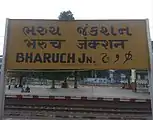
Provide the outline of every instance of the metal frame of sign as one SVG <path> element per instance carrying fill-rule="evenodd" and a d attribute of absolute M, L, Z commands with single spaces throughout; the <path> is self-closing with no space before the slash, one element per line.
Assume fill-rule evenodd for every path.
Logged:
<path fill-rule="evenodd" d="M 6 21 L 5 30 L 4 42 L 3 49 L 3 57 L 1 69 L 1 73 L 0 84 L 0 120 L 3 120 L 4 116 L 4 109 L 5 95 L 5 81 L 6 67 L 6 63 L 5 65 L 6 61 L 6 55 L 7 45 L 8 31 L 8 24 L 9 20 L 7 17 Z"/>
<path fill-rule="evenodd" d="M 7 17 L 6 21 L 5 32 L 4 41 L 3 54 L 3 58 L 1 70 L 0 88 L 0 120 L 3 120 L 4 116 L 4 109 L 5 93 L 5 84 L 6 68 L 6 55 L 7 47 L 8 31 L 8 24 L 9 20 Z M 149 21 L 150 20 L 146 19 L 146 29 L 148 42 L 149 52 L 150 58 L 149 56 L 150 62 L 150 67 L 148 71 L 149 80 L 150 88 L 151 106 L 153 108 L 153 85 L 152 87 L 153 83 L 153 57 L 152 53 L 151 40 L 149 26 Z M 152 113 L 153 111 L 153 110 L 152 108 Z M 153 117 L 153 114 L 152 115 Z"/>
<path fill-rule="evenodd" d="M 153 55 L 152 48 L 151 39 L 149 25 L 149 19 L 146 19 L 146 29 L 148 42 L 149 52 L 149 56 L 150 60 L 149 58 L 150 62 L 150 68 L 148 69 L 148 73 L 149 85 L 150 97 L 151 101 L 152 115 L 152 120 L 153 118 Z"/>

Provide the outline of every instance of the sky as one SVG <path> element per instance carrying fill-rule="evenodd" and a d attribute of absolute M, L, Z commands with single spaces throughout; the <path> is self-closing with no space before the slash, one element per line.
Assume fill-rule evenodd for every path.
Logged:
<path fill-rule="evenodd" d="M 148 18 L 150 23 L 149 22 L 150 26 L 151 37 L 153 40 L 153 0 L 0 0 L 0 54 L 4 53 L 3 52 L 4 33 L 5 31 L 5 22 L 6 18 L 11 18 L 11 19 L 15 18 L 20 19 L 57 19 L 60 13 L 61 12 L 66 10 L 71 10 L 74 15 L 75 19 L 139 19 Z"/>

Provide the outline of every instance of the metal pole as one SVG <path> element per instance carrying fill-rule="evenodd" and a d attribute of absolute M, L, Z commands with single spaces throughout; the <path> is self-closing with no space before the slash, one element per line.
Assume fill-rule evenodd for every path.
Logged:
<path fill-rule="evenodd" d="M 96 70 L 93 70 L 93 78 L 97 79 L 95 78 L 97 78 L 97 74 Z M 94 90 L 95 86 L 93 84 L 92 86 L 92 96 L 94 94 Z"/>
<path fill-rule="evenodd" d="M 150 88 L 150 95 L 151 101 L 152 115 L 152 120 L 153 118 L 153 62 L 152 49 L 151 40 L 149 26 L 149 21 L 147 18 L 146 23 L 147 30 L 146 28 L 147 32 L 148 45 L 149 49 L 150 63 L 150 67 L 148 71 L 148 76 L 149 82 L 150 86 L 149 84 Z"/>
<path fill-rule="evenodd" d="M 97 73 L 95 69 L 94 72 L 94 78 L 97 78 Z"/>
<path fill-rule="evenodd" d="M 94 78 L 94 70 L 91 70 L 91 77 Z"/>
<path fill-rule="evenodd" d="M 5 61 L 6 63 L 6 55 L 7 43 L 8 29 L 8 23 L 9 19 L 6 19 L 5 34 L 4 38 L 3 53 L 3 59 L 1 68 L 1 72 L 0 87 L 0 120 L 3 120 L 4 116 L 4 109 L 5 95 L 5 76 L 6 72 L 5 74 L 6 70 L 5 65 L 6 67 L 5 63 L 6 65 Z"/>

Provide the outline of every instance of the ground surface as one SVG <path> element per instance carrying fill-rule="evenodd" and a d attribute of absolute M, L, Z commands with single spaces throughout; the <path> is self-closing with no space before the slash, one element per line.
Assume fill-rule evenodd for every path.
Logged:
<path fill-rule="evenodd" d="M 29 94 L 32 95 L 47 96 L 51 95 L 52 96 L 78 96 L 95 97 L 105 97 L 122 98 L 128 98 L 145 99 L 149 99 L 150 97 L 151 96 L 147 93 L 138 93 L 132 92 L 132 90 L 121 89 L 120 87 L 95 87 L 81 86 L 80 85 L 78 89 L 71 88 L 73 87 L 67 89 L 61 88 L 58 87 L 60 86 L 56 86 L 56 89 L 50 89 L 50 86 L 40 86 L 36 85 L 38 86 L 30 86 L 31 90 L 31 93 L 21 93 L 21 88 L 14 88 L 12 87 L 9 91 L 7 87 L 6 88 L 6 94 L 9 95 L 16 95 L 20 94 L 25 95 Z"/>

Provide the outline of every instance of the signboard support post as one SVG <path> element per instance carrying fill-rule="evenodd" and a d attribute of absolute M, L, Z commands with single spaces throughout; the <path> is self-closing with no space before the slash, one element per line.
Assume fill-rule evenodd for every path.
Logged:
<path fill-rule="evenodd" d="M 151 105 L 152 113 L 153 113 L 153 56 L 152 49 L 151 40 L 149 26 L 149 21 L 147 18 L 146 23 L 147 30 L 146 28 L 147 32 L 148 44 L 149 49 L 150 63 L 150 67 L 148 71 L 149 86 L 150 96 L 151 101 Z M 152 115 L 152 120 L 153 118 L 153 114 Z"/>
<path fill-rule="evenodd" d="M 6 69 L 5 68 L 6 64 L 5 66 L 6 56 L 7 42 L 8 27 L 8 20 L 10 19 L 6 19 L 5 34 L 4 38 L 3 53 L 3 57 L 1 69 L 1 75 L 0 79 L 1 77 L 0 82 L 0 120 L 3 120 L 4 116 L 4 110 L 5 96 L 5 75 Z"/>

